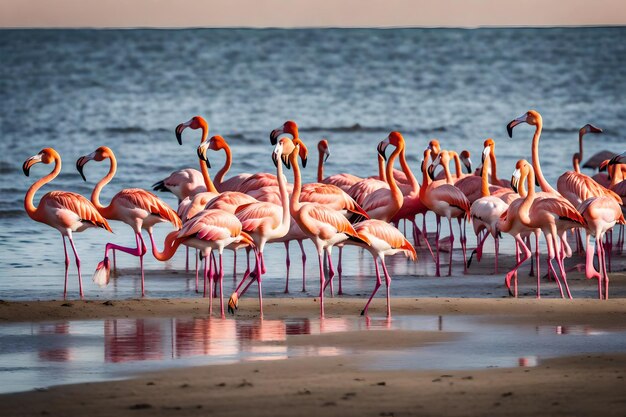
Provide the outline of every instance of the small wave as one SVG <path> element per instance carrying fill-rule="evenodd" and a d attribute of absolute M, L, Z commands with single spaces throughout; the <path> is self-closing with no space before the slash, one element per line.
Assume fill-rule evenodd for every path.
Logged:
<path fill-rule="evenodd" d="M 145 129 L 139 126 L 128 126 L 124 127 L 105 127 L 104 132 L 112 134 L 125 134 L 141 133 L 145 133 L 149 132 Z"/>
<path fill-rule="evenodd" d="M 580 128 L 557 127 L 556 127 L 546 127 L 542 128 L 543 132 L 552 133 L 578 133 L 578 132 Z"/>

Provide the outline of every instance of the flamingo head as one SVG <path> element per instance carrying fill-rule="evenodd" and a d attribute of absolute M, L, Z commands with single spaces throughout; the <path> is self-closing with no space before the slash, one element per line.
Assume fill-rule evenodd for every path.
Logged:
<path fill-rule="evenodd" d="M 272 145 L 276 145 L 280 135 L 285 134 L 291 135 L 291 138 L 294 139 L 298 138 L 298 128 L 297 124 L 293 121 L 289 120 L 289 121 L 285 122 L 282 127 L 273 130 L 270 134 L 270 141 Z"/>
<path fill-rule="evenodd" d="M 428 174 L 432 180 L 435 180 L 435 176 L 434 174 L 436 169 L 439 165 L 444 166 L 448 165 L 449 163 L 450 157 L 448 152 L 444 150 L 440 151 L 428 168 Z"/>
<path fill-rule="evenodd" d="M 579 133 L 581 136 L 587 133 L 603 133 L 603 130 L 591 124 L 586 124 L 586 125 L 582 127 L 579 131 Z"/>
<path fill-rule="evenodd" d="M 206 154 L 206 152 L 209 147 L 210 141 L 204 141 L 206 142 L 201 143 L 197 149 L 197 154 L 199 159 L 205 162 L 207 168 L 211 168 L 210 162 Z"/>
<path fill-rule="evenodd" d="M 507 124 L 507 132 L 510 138 L 512 137 L 513 128 L 519 124 L 524 123 L 535 126 L 542 123 L 542 118 L 538 111 L 530 110 L 521 116 L 513 120 Z"/>
<path fill-rule="evenodd" d="M 599 172 L 603 172 L 607 170 L 607 167 L 610 161 L 611 160 L 607 160 L 609 159 L 602 161 L 598 167 Z"/>
<path fill-rule="evenodd" d="M 511 182 L 511 186 L 514 192 L 518 193 L 519 186 L 526 178 L 528 174 L 530 165 L 527 161 L 522 159 L 516 163 L 516 167 L 512 175 Z"/>
<path fill-rule="evenodd" d="M 286 167 L 290 170 L 291 165 L 289 157 L 294 151 L 299 150 L 299 145 L 294 144 L 294 141 L 286 137 L 282 137 L 284 138 L 279 139 L 273 151 L 272 155 L 272 159 L 276 167 L 277 165 L 278 167 L 279 159 L 281 159 Z"/>
<path fill-rule="evenodd" d="M 188 121 L 180 124 L 176 126 L 175 132 L 178 143 L 182 146 L 182 133 L 184 129 L 188 127 L 195 130 L 200 128 L 204 130 L 208 130 L 208 122 L 201 116 L 195 116 Z"/>
<path fill-rule="evenodd" d="M 91 160 L 94 160 L 98 162 L 102 161 L 107 158 L 111 157 L 112 153 L 111 149 L 105 146 L 101 146 L 91 153 L 87 155 L 82 156 L 76 160 L 76 168 L 79 173 L 85 182 L 86 178 L 83 172 L 84 165 Z"/>
<path fill-rule="evenodd" d="M 52 148 L 43 148 L 39 153 L 28 158 L 23 164 L 23 171 L 26 176 L 29 176 L 29 172 L 31 167 L 36 164 L 42 162 L 40 163 L 48 164 L 52 162 L 59 157 L 58 153 Z"/>
<path fill-rule="evenodd" d="M 404 141 L 403 137 L 400 132 L 393 131 L 382 141 L 378 145 L 377 149 L 379 154 L 386 160 L 386 155 L 385 153 L 386 149 L 389 145 L 393 145 L 397 148 L 404 147 Z"/>
<path fill-rule="evenodd" d="M 460 154 L 460 159 L 463 164 L 467 170 L 467 171 L 470 175 L 472 172 L 472 162 L 470 156 L 470 152 L 467 150 L 463 150 Z"/>
<path fill-rule="evenodd" d="M 484 167 L 484 162 L 486 158 L 488 158 L 491 152 L 491 148 L 489 146 L 485 146 L 482 152 L 481 157 L 481 164 L 477 170 L 479 174 L 478 175 L 482 176 Z"/>
<path fill-rule="evenodd" d="M 430 149 L 432 154 L 436 157 L 439 153 L 441 150 L 440 144 L 438 140 L 436 139 L 432 139 L 430 142 L 429 140 L 428 149 Z"/>
<path fill-rule="evenodd" d="M 325 163 L 330 155 L 329 145 L 327 139 L 323 139 L 318 142 L 318 151 L 320 155 L 325 155 L 323 160 Z"/>
<path fill-rule="evenodd" d="M 298 154 L 302 162 L 303 169 L 304 168 L 305 168 L 307 164 L 308 158 L 308 149 L 306 146 L 299 137 L 295 137 L 297 138 L 293 139 L 293 144 L 299 146 L 299 149 Z"/>

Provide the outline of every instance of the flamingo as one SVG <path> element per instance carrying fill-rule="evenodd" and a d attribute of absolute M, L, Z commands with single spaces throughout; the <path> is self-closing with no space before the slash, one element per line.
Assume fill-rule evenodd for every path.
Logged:
<path fill-rule="evenodd" d="M 153 184 L 152 187 L 154 191 L 169 192 L 173 193 L 177 198 L 179 203 L 187 197 L 191 197 L 201 192 L 206 192 L 206 187 L 204 183 L 203 177 L 201 172 L 195 169 L 189 168 L 173 171 L 169 176 Z"/>
<path fill-rule="evenodd" d="M 470 152 L 468 150 L 464 150 L 459 154 L 454 151 L 447 151 L 450 157 L 454 159 L 455 167 L 455 174 L 452 174 L 453 184 L 460 180 L 467 177 L 480 177 L 479 175 L 475 175 L 472 171 L 472 164 L 470 156 Z M 435 178 L 435 180 L 445 179 L 445 172 L 441 171 Z M 467 173 L 463 173 L 462 165 L 467 171 Z"/>
<path fill-rule="evenodd" d="M 472 219 L 474 232 L 478 236 L 483 230 L 487 231 L 482 241 L 477 244 L 477 250 L 482 249 L 482 245 L 489 234 L 494 238 L 495 250 L 495 266 L 494 273 L 498 273 L 498 264 L 499 242 L 500 232 L 497 227 L 500 217 L 507 209 L 509 205 L 500 198 L 490 195 L 488 179 L 488 174 L 490 167 L 490 159 L 491 147 L 488 146 L 483 149 L 483 159 L 481 193 L 482 196 L 471 204 L 470 211 L 470 215 Z"/>
<path fill-rule="evenodd" d="M 67 237 L 74 253 L 78 274 L 80 299 L 83 299 L 82 277 L 80 268 L 81 262 L 73 240 L 73 233 L 83 231 L 89 228 L 96 227 L 102 228 L 112 233 L 112 231 L 107 221 L 98 211 L 88 199 L 76 193 L 61 191 L 54 191 L 46 193 L 40 200 L 39 205 L 35 206 L 33 201 L 35 193 L 44 185 L 56 178 L 61 171 L 62 163 L 60 155 L 52 148 L 45 148 L 37 154 L 28 158 L 23 165 L 23 172 L 28 177 L 32 166 L 38 163 L 50 164 L 54 162 L 55 166 L 51 173 L 35 182 L 28 190 L 24 199 L 24 207 L 26 212 L 31 219 L 48 225 L 58 230 L 61 234 L 63 241 L 65 257 L 65 279 L 63 297 L 67 297 L 67 289 L 69 262 L 65 239 Z"/>
<path fill-rule="evenodd" d="M 360 235 L 342 214 L 323 205 L 315 203 L 304 203 L 300 201 L 302 183 L 300 169 L 297 158 L 300 144 L 296 144 L 288 138 L 284 137 L 278 140 L 273 157 L 277 163 L 279 157 L 294 169 L 294 186 L 289 206 L 291 215 L 304 233 L 312 240 L 316 248 L 318 255 L 320 279 L 320 316 L 324 318 L 324 294 L 325 280 L 323 262 L 323 256 L 325 252 L 330 261 L 332 248 L 335 245 L 344 242 L 350 237 L 363 240 L 366 244 L 370 244 L 367 237 Z M 331 279 L 334 274 L 332 263 L 329 261 Z"/>
<path fill-rule="evenodd" d="M 535 189 L 535 175 L 531 165 L 526 160 L 520 160 L 516 165 L 516 169 L 512 182 L 513 187 L 517 181 L 522 182 L 527 179 L 528 191 L 526 197 L 522 199 L 520 204 L 511 204 L 506 215 L 517 216 L 523 225 L 532 229 L 541 229 L 546 240 L 548 252 L 548 265 L 558 284 L 561 289 L 557 275 L 551 261 L 556 257 L 568 298 L 572 298 L 568 287 L 566 275 L 562 263 L 562 257 L 558 240 L 564 230 L 576 227 L 582 227 L 586 225 L 585 220 L 571 203 L 564 199 L 551 197 L 541 198 L 536 198 Z M 521 242 L 527 256 L 515 266 L 506 276 L 506 286 L 510 288 L 510 280 L 512 276 L 530 255 L 530 250 Z M 522 239 L 516 238 L 519 244 Z"/>
<path fill-rule="evenodd" d="M 234 215 L 223 210 L 215 209 L 208 209 L 202 211 L 189 221 L 184 224 L 181 230 L 172 232 L 166 236 L 162 253 L 157 248 L 152 235 L 150 235 L 153 255 L 157 260 L 166 261 L 172 257 L 181 243 L 195 248 L 201 251 L 204 257 L 204 273 L 205 289 L 207 278 L 209 279 L 209 288 L 213 288 L 213 274 L 208 270 L 211 264 L 210 257 L 212 250 L 217 250 L 219 254 L 219 267 L 220 307 L 221 317 L 224 318 L 223 297 L 223 269 L 222 256 L 224 248 L 233 245 L 254 245 L 252 239 L 247 233 L 243 232 L 241 222 Z M 212 314 L 212 291 L 209 291 L 209 313 Z"/>
<path fill-rule="evenodd" d="M 387 305 L 387 316 L 391 316 L 390 301 L 390 290 L 391 278 L 387 270 L 385 260 L 385 256 L 395 255 L 397 253 L 403 253 L 412 260 L 416 262 L 417 256 L 416 251 L 409 241 L 404 237 L 400 231 L 388 223 L 375 219 L 370 219 L 354 224 L 354 230 L 362 237 L 366 237 L 370 244 L 365 243 L 361 238 L 350 238 L 344 243 L 358 246 L 367 250 L 372 254 L 374 261 L 377 281 L 374 289 L 364 308 L 360 315 L 367 315 L 368 308 L 373 298 L 381 285 L 381 280 L 378 263 L 380 261 L 385 276 Z"/>
<path fill-rule="evenodd" d="M 263 253 L 265 245 L 270 241 L 282 238 L 288 233 L 291 219 L 289 209 L 287 187 L 281 164 L 277 163 L 279 156 L 282 152 L 282 144 L 277 144 L 272 155 L 277 167 L 276 175 L 280 191 L 281 203 L 280 207 L 271 203 L 259 202 L 238 207 L 235 214 L 241 222 L 243 230 L 249 234 L 254 242 L 257 249 L 255 253 L 256 257 L 256 264 L 254 274 L 258 286 L 260 311 L 260 316 L 263 317 L 262 286 L 262 276 L 266 271 Z M 229 311 L 233 312 L 233 308 L 238 308 L 239 290 L 245 281 L 243 279 L 229 300 Z"/>
<path fill-rule="evenodd" d="M 140 231 L 145 228 L 150 236 L 154 225 L 160 222 L 169 222 L 179 230 L 182 225 L 181 220 L 175 212 L 155 195 L 142 189 L 135 188 L 122 190 L 114 196 L 108 206 L 103 206 L 99 199 L 100 193 L 104 186 L 110 182 L 117 170 L 117 162 L 113 151 L 105 146 L 101 146 L 93 152 L 78 159 L 75 166 L 85 182 L 86 178 L 83 172 L 84 166 L 88 161 L 93 160 L 100 162 L 106 159 L 110 159 L 110 168 L 108 174 L 97 183 L 91 195 L 91 201 L 100 214 L 107 219 L 121 221 L 129 225 L 134 230 L 137 248 L 130 248 L 108 243 L 105 247 L 105 255 L 103 261 L 99 263 L 94 274 L 94 282 L 104 286 L 109 282 L 110 267 L 108 256 L 108 250 L 113 249 L 122 251 L 140 258 L 141 280 L 141 295 L 145 297 L 145 285 L 143 259 L 147 249 Z"/>
<path fill-rule="evenodd" d="M 323 139 L 318 142 L 318 149 L 319 157 L 318 161 L 317 180 L 319 183 L 330 184 L 334 185 L 340 188 L 344 191 L 347 192 L 350 187 L 357 182 L 362 180 L 362 178 L 356 176 L 348 173 L 337 174 L 324 178 L 324 163 L 330 155 L 329 145 L 327 139 Z"/>
<path fill-rule="evenodd" d="M 626 223 L 621 207 L 613 198 L 605 196 L 591 197 L 580 204 L 577 209 L 582 215 L 586 222 L 586 278 L 598 278 L 598 293 L 599 299 L 608 299 L 608 292 L 609 280 L 606 262 L 606 256 L 603 241 L 604 235 L 618 223 L 622 225 Z M 595 237 L 595 249 L 597 250 L 598 258 L 599 272 L 595 271 L 593 264 L 593 250 L 590 245 L 590 236 Z M 604 283 L 604 295 L 603 292 L 603 281 Z"/>
<path fill-rule="evenodd" d="M 437 257 L 436 262 L 436 276 L 440 276 L 440 252 L 439 247 L 440 227 L 440 220 L 442 216 L 448 218 L 450 233 L 450 244 L 449 267 L 448 275 L 451 276 L 452 260 L 452 256 L 454 237 L 451 220 L 453 217 L 459 219 L 459 226 L 461 223 L 461 219 L 465 219 L 469 216 L 470 204 L 468 200 L 462 192 L 452 185 L 445 183 L 445 180 L 431 182 L 436 166 L 431 164 L 427 171 L 426 164 L 430 157 L 432 151 L 429 146 L 424 152 L 424 159 L 422 166 L 423 182 L 420 189 L 420 198 L 427 207 L 436 214 L 437 225 L 436 242 Z M 441 154 L 445 151 L 440 151 L 437 159 L 441 159 Z M 464 263 L 466 262 L 464 252 Z M 444 154 L 444 161 L 447 157 Z"/>

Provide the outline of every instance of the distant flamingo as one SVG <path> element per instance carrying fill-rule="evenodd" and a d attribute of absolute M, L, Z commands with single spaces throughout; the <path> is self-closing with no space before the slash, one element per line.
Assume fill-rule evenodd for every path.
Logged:
<path fill-rule="evenodd" d="M 324 163 L 330 155 L 329 145 L 327 139 L 323 139 L 318 142 L 318 148 L 319 156 L 318 163 L 317 180 L 319 183 L 330 184 L 334 185 L 340 188 L 344 191 L 347 192 L 350 187 L 355 183 L 363 179 L 348 173 L 337 174 L 324 178 Z"/>
<path fill-rule="evenodd" d="M 262 277 L 266 270 L 263 252 L 266 244 L 270 241 L 283 238 L 289 231 L 291 218 L 289 208 L 286 182 L 279 159 L 282 153 L 282 144 L 277 144 L 272 155 L 277 167 L 276 175 L 280 191 L 281 207 L 271 203 L 259 202 L 241 206 L 235 212 L 236 217 L 241 221 L 242 229 L 250 235 L 256 245 L 256 264 L 254 274 L 258 286 L 260 311 L 260 316 L 263 317 L 262 286 Z M 242 280 L 229 300 L 229 310 L 238 306 L 239 290 L 246 280 Z"/>
<path fill-rule="evenodd" d="M 586 241 L 586 278 L 598 278 L 598 293 L 599 299 L 608 299 L 608 292 L 609 280 L 606 262 L 606 256 L 603 241 L 604 235 L 618 223 L 622 225 L 626 224 L 620 205 L 613 198 L 605 196 L 591 197 L 580 204 L 577 209 L 585 219 L 587 232 Z M 593 250 L 590 245 L 590 236 L 594 236 L 595 240 L 595 247 L 598 257 L 599 272 L 595 271 L 593 264 Z M 603 292 L 603 281 L 604 283 L 604 295 Z"/>
<path fill-rule="evenodd" d="M 548 265 L 560 288 L 557 274 L 552 265 L 552 260 L 556 258 L 568 297 L 571 298 L 566 276 L 562 262 L 563 256 L 559 247 L 559 238 L 564 230 L 576 227 L 585 227 L 585 221 L 578 211 L 566 200 L 558 198 L 536 198 L 535 189 L 535 176 L 531 165 L 525 159 L 517 162 L 514 180 L 521 182 L 527 180 L 528 191 L 527 195 L 519 205 L 515 204 L 510 205 L 506 215 L 517 216 L 523 225 L 532 229 L 541 229 L 545 237 L 548 251 Z M 522 242 L 522 248 L 525 248 L 527 256 L 520 262 L 507 274 L 506 281 L 508 287 L 512 276 L 519 267 L 531 255 L 528 249 Z M 516 238 L 519 244 L 521 239 Z"/>
<path fill-rule="evenodd" d="M 300 145 L 296 145 L 287 138 L 281 138 L 272 157 L 286 159 L 288 164 L 294 168 L 294 190 L 290 200 L 290 213 L 301 229 L 314 243 L 318 254 L 320 277 L 320 315 L 324 318 L 324 294 L 325 280 L 323 262 L 323 256 L 325 252 L 329 261 L 331 280 L 334 273 L 331 260 L 331 252 L 334 245 L 344 242 L 350 237 L 360 239 L 369 244 L 368 239 L 357 232 L 345 217 L 338 212 L 320 204 L 300 202 L 302 183 L 300 169 L 297 158 Z"/>
<path fill-rule="evenodd" d="M 381 279 L 378 264 L 379 259 L 382 266 L 386 282 L 387 312 L 387 316 L 391 316 L 390 301 L 390 288 L 391 280 L 385 262 L 385 256 L 389 256 L 399 253 L 403 253 L 415 262 L 417 256 L 416 251 L 400 231 L 388 223 L 380 220 L 372 219 L 354 224 L 354 230 L 362 237 L 366 237 L 370 244 L 366 244 L 361 238 L 357 239 L 350 238 L 344 243 L 355 245 L 363 248 L 369 251 L 372 255 L 374 259 L 377 282 L 373 291 L 360 315 L 367 315 L 368 308 L 373 298 L 381 285 Z"/>
<path fill-rule="evenodd" d="M 432 151 L 428 147 L 424 152 L 424 160 L 422 164 L 423 182 L 420 189 L 420 198 L 425 205 L 436 214 L 437 223 L 436 244 L 437 255 L 436 264 L 436 275 L 440 277 L 440 257 L 439 242 L 441 225 L 440 224 L 441 217 L 447 218 L 449 223 L 450 237 L 450 244 L 449 267 L 448 275 L 451 275 L 454 236 L 451 219 L 455 218 L 459 219 L 459 227 L 469 215 L 470 207 L 470 203 L 462 192 L 452 185 L 445 183 L 445 180 L 431 182 L 436 166 L 431 164 L 427 170 L 426 166 Z M 439 160 L 444 151 L 440 151 L 438 158 Z M 464 263 L 466 262 L 464 252 Z M 446 157 L 444 153 L 444 162 Z"/>
<path fill-rule="evenodd" d="M 491 147 L 485 147 L 483 151 L 483 159 L 481 193 L 482 196 L 471 204 L 470 211 L 470 215 L 472 219 L 474 231 L 478 237 L 485 228 L 487 232 L 482 241 L 477 244 L 477 249 L 481 248 L 487 236 L 490 235 L 494 238 L 495 250 L 495 262 L 494 273 L 498 273 L 498 261 L 500 232 L 497 227 L 501 216 L 509 206 L 503 200 L 495 196 L 491 196 L 489 191 L 488 174 L 490 167 L 490 159 Z"/>
<path fill-rule="evenodd" d="M 76 193 L 60 191 L 47 192 L 40 200 L 39 204 L 36 208 L 33 201 L 36 192 L 44 185 L 52 181 L 60 173 L 62 165 L 61 158 L 53 148 L 45 148 L 35 155 L 27 159 L 23 165 L 24 175 L 29 176 L 30 168 L 37 163 L 49 164 L 54 162 L 55 166 L 52 172 L 34 183 L 28 190 L 24 199 L 25 210 L 31 219 L 48 225 L 58 230 L 62 235 L 65 257 L 65 280 L 63 296 L 65 300 L 67 293 L 67 288 L 69 261 L 65 239 L 67 237 L 74 252 L 78 273 L 80 299 L 83 298 L 82 278 L 80 267 L 81 263 L 73 241 L 73 232 L 81 232 L 92 227 L 99 227 L 111 232 L 112 231 L 107 221 L 86 198 Z"/>
<path fill-rule="evenodd" d="M 112 150 L 105 146 L 101 146 L 90 154 L 80 157 L 76 163 L 76 168 L 86 182 L 83 170 L 84 166 L 88 161 L 93 160 L 100 162 L 106 159 L 110 159 L 110 168 L 108 174 L 97 183 L 91 195 L 91 201 L 100 214 L 107 219 L 121 221 L 129 225 L 135 233 L 137 247 L 133 249 L 109 243 L 106 244 L 104 260 L 98 264 L 94 277 L 94 281 L 101 285 L 106 285 L 109 280 L 110 266 L 108 258 L 108 250 L 113 249 L 120 250 L 140 258 L 141 280 L 141 289 L 142 297 L 145 296 L 145 285 L 143 261 L 143 257 L 147 249 L 141 235 L 141 229 L 145 229 L 151 236 L 153 226 L 160 222 L 169 222 L 178 229 L 183 225 L 175 212 L 165 203 L 152 193 L 139 188 L 123 189 L 114 196 L 108 206 L 103 206 L 99 199 L 100 193 L 104 186 L 109 183 L 116 173 L 117 165 L 116 159 Z"/>

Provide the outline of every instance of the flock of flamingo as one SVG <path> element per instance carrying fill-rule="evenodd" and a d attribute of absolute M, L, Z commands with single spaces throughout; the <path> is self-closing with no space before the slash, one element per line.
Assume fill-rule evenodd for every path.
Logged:
<path fill-rule="evenodd" d="M 333 278 L 337 274 L 330 255 L 334 246 L 338 247 L 338 293 L 342 294 L 341 273 L 342 248 L 346 245 L 358 246 L 370 252 L 374 259 L 376 278 L 375 287 L 361 314 L 367 314 L 369 305 L 382 283 L 379 262 L 385 279 L 387 315 L 391 315 L 389 289 L 391 280 L 384 258 L 400 252 L 416 262 L 416 249 L 397 227 L 401 219 L 412 224 L 414 244 L 426 246 L 436 265 L 436 275 L 441 276 L 440 245 L 441 219 L 446 218 L 449 226 L 448 276 L 452 269 L 453 219 L 457 219 L 465 271 L 470 266 L 474 253 L 480 262 L 486 238 L 491 235 L 495 242 L 495 274 L 498 270 L 499 240 L 505 232 L 514 237 L 516 245 L 516 266 L 506 274 L 505 284 L 510 294 L 517 297 L 517 270 L 530 259 L 537 278 L 537 299 L 540 295 L 539 236 L 543 234 L 546 242 L 548 274 L 556 281 L 562 297 L 571 297 L 564 260 L 573 254 L 567 240 L 570 230 L 579 251 L 586 250 L 585 277 L 598 279 L 598 297 L 608 299 L 612 227 L 621 224 L 616 250 L 621 254 L 624 238 L 624 207 L 626 196 L 626 152 L 600 164 L 607 172 L 590 177 L 581 173 L 579 167 L 583 152 L 583 136 L 587 133 L 601 133 L 601 129 L 588 124 L 579 130 L 579 152 L 573 156 L 573 169 L 560 176 L 555 190 L 543 177 L 539 159 L 539 141 L 542 129 L 542 117 L 537 111 L 531 110 L 506 125 L 509 137 L 517 124 L 526 123 L 535 127 L 532 143 L 532 163 L 519 159 L 510 182 L 497 178 L 495 144 L 491 138 L 484 142 L 481 167 L 472 174 L 469 152 L 444 151 L 437 140 L 430 141 L 423 154 L 421 185 L 407 163 L 403 135 L 394 131 L 378 144 L 378 175 L 364 179 L 345 172 L 324 178 L 324 164 L 330 154 L 328 140 L 320 140 L 316 183 L 302 184 L 300 164 L 306 168 L 308 149 L 299 136 L 296 122 L 288 121 L 270 133 L 275 173 L 241 174 L 224 179 L 232 164 L 231 150 L 223 136 L 208 137 L 208 123 L 199 115 L 177 126 L 175 132 L 180 145 L 185 128 L 202 131 L 198 154 L 200 170 L 182 168 L 154 185 L 154 190 L 171 192 L 179 198 L 177 212 L 152 193 L 138 188 L 120 190 L 105 207 L 100 201 L 100 191 L 116 174 L 117 164 L 113 151 L 104 145 L 77 160 L 76 167 L 85 182 L 84 167 L 90 161 L 110 161 L 109 173 L 96 184 L 89 200 L 75 192 L 53 191 L 44 195 L 36 207 L 33 201 L 36 191 L 55 178 L 61 170 L 61 157 L 53 148 L 46 148 L 23 163 L 23 172 L 27 176 L 35 163 L 55 164 L 53 171 L 33 184 L 26 193 L 24 207 L 29 216 L 58 230 L 62 234 L 65 256 L 64 298 L 67 294 L 69 260 L 66 237 L 75 256 L 81 299 L 83 295 L 80 261 L 73 239 L 73 233 L 96 227 L 111 231 L 108 220 L 119 220 L 133 228 L 136 240 L 135 248 L 108 243 L 92 280 L 101 287 L 109 283 L 111 264 L 108 251 L 121 251 L 140 258 L 142 297 L 145 293 L 143 260 L 147 247 L 142 236 L 142 229 L 148 231 L 153 255 L 159 261 L 169 260 L 181 245 L 197 249 L 203 261 L 204 297 L 208 293 L 210 313 L 214 297 L 219 291 L 220 313 L 224 318 L 223 276 L 224 270 L 222 255 L 225 249 L 236 251 L 244 248 L 248 254 L 247 270 L 228 302 L 228 311 L 234 312 L 241 297 L 253 283 L 257 282 L 260 312 L 263 316 L 262 279 L 265 272 L 264 249 L 267 243 L 284 243 L 286 250 L 287 277 L 285 291 L 289 291 L 289 242 L 298 241 L 302 254 L 304 291 L 306 256 L 302 242 L 310 238 L 318 254 L 320 286 L 320 315 L 324 317 L 324 295 L 327 285 L 333 295 Z M 153 227 L 159 222 L 170 222 L 176 230 L 166 235 L 163 251 L 158 249 L 153 236 Z M 226 152 L 225 164 L 211 180 L 208 150 Z M 477 237 L 477 247 L 467 260 L 465 224 L 469 220 Z M 430 247 L 425 218 L 429 211 L 436 215 L 435 251 Z M 284 174 L 283 165 L 294 171 L 293 185 Z M 415 220 L 418 214 L 425 216 L 420 230 Z M 530 250 L 532 234 L 534 238 L 534 261 Z M 198 288 L 198 260 L 196 256 L 196 292 Z M 448 167 L 453 160 L 457 171 L 453 174 Z M 580 229 L 586 231 L 586 243 L 582 242 Z M 390 145 L 394 148 L 388 159 L 385 153 Z M 252 252 L 255 262 L 252 271 L 249 256 Z M 598 271 L 593 264 L 596 252 L 598 256 Z M 437 177 L 434 172 L 439 165 L 443 170 Z M 397 158 L 401 169 L 393 169 Z M 535 191 L 535 183 L 541 187 L 541 192 Z"/>

